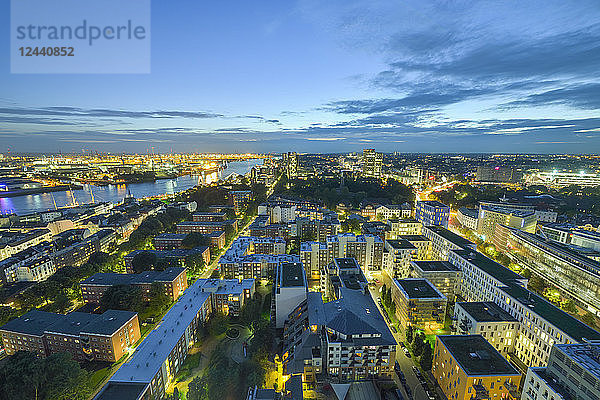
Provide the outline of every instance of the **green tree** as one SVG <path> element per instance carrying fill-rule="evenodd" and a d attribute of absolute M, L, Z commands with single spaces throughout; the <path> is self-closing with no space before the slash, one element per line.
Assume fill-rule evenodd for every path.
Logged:
<path fill-rule="evenodd" d="M 157 255 L 153 252 L 145 251 L 141 251 L 133 257 L 131 263 L 131 267 L 135 273 L 140 273 L 145 271 L 154 269 L 154 268 L 157 263 Z"/>
<path fill-rule="evenodd" d="M 207 327 L 209 332 L 211 336 L 217 336 L 222 334 L 226 332 L 228 328 L 229 324 L 229 318 L 225 314 L 218 312 L 212 314 L 209 320 Z"/>
<path fill-rule="evenodd" d="M 148 305 L 144 311 L 146 313 L 156 315 L 160 315 L 171 304 L 172 300 L 169 296 L 165 294 L 163 285 L 158 282 L 153 282 L 150 289 L 149 296 L 149 300 Z"/>
<path fill-rule="evenodd" d="M 425 347 L 426 343 L 425 342 L 425 338 L 424 334 L 421 332 L 415 336 L 413 344 L 413 354 L 417 357 L 421 356 Z"/>
<path fill-rule="evenodd" d="M 182 247 L 187 249 L 191 249 L 202 246 L 210 246 L 210 238 L 197 232 L 191 232 L 186 236 L 182 242 Z"/>
<path fill-rule="evenodd" d="M 596 327 L 596 318 L 592 313 L 588 312 L 587 312 L 582 316 L 581 320 L 586 324 L 595 329 Z"/>
<path fill-rule="evenodd" d="M 562 305 L 563 310 L 571 314 L 577 314 L 577 308 L 574 303 L 573 300 L 569 299 L 568 299 L 564 301 Z"/>
<path fill-rule="evenodd" d="M 406 339 L 409 344 L 411 344 L 413 341 L 414 337 L 414 333 L 413 326 L 411 325 L 409 325 L 406 331 Z"/>
<path fill-rule="evenodd" d="M 102 296 L 100 300 L 100 308 L 104 311 L 110 309 L 135 311 L 136 312 L 141 312 L 144 307 L 142 297 L 141 289 L 138 287 L 127 285 L 116 285 L 107 289 Z"/>
<path fill-rule="evenodd" d="M 425 343 L 420 359 L 420 364 L 421 368 L 425 371 L 430 371 L 432 367 L 433 358 L 433 354 L 432 349 L 429 343 Z"/>

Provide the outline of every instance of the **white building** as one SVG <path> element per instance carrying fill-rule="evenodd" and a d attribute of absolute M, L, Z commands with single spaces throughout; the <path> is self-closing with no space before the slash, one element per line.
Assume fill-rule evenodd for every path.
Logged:
<path fill-rule="evenodd" d="M 450 251 L 449 262 L 458 267 L 462 274 L 458 292 L 462 298 L 470 302 L 492 301 L 519 321 L 519 331 L 516 339 L 514 354 L 520 361 L 529 366 L 546 366 L 552 345 L 564 343 L 569 344 L 582 342 L 586 340 L 600 340 L 600 333 L 556 307 L 541 297 L 529 291 L 525 287 L 528 280 L 473 250 L 468 249 Z"/>
<path fill-rule="evenodd" d="M 291 263 L 283 263 L 278 266 L 276 274 L 275 285 L 275 310 L 276 328 L 283 328 L 285 320 L 288 316 L 299 304 L 305 300 L 308 292 L 306 276 L 302 263 L 297 262 Z"/>

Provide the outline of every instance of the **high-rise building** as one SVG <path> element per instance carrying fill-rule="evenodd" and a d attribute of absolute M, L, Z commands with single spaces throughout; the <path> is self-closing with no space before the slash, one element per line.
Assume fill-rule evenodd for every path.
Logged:
<path fill-rule="evenodd" d="M 401 324 L 405 326 L 411 326 L 420 328 L 437 329 L 443 327 L 447 303 L 447 298 L 434 286 L 427 279 L 411 278 L 404 279 L 394 279 L 391 287 L 392 299 L 395 305 L 396 315 Z"/>
<path fill-rule="evenodd" d="M 297 179 L 299 174 L 299 163 L 298 154 L 295 152 L 289 152 L 284 155 L 285 166 L 286 170 L 286 175 L 288 179 Z"/>
<path fill-rule="evenodd" d="M 363 149 L 362 166 L 362 176 L 368 177 L 381 178 L 382 172 L 383 154 L 375 152 L 375 149 Z"/>

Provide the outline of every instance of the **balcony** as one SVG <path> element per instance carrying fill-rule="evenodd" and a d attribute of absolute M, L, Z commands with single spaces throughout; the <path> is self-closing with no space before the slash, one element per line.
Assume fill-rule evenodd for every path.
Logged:
<path fill-rule="evenodd" d="M 506 380 L 503 385 L 507 388 L 512 399 L 519 399 L 520 397 L 519 391 L 519 387 L 512 382 L 508 380 Z"/>
<path fill-rule="evenodd" d="M 472 386 L 476 394 L 471 397 L 474 400 L 486 400 L 490 399 L 490 395 L 488 390 L 484 386 L 480 384 L 477 384 Z"/>

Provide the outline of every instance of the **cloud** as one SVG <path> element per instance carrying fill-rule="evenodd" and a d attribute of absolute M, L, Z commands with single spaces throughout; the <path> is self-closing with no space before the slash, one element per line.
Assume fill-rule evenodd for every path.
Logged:
<path fill-rule="evenodd" d="M 107 109 L 87 109 L 72 107 L 61 106 L 59 107 L 31 108 L 21 108 L 9 107 L 0 108 L 0 114 L 17 115 L 45 116 L 68 117 L 88 117 L 135 118 L 182 118 L 201 119 L 222 117 L 224 115 L 206 112 L 172 111 L 158 110 L 160 111 L 134 111 Z"/>

